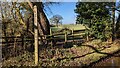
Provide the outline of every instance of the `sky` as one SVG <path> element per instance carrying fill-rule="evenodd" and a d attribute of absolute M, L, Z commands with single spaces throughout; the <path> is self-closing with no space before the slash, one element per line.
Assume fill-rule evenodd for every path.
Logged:
<path fill-rule="evenodd" d="M 76 7 L 76 2 L 60 2 L 60 4 L 55 5 L 51 5 L 50 7 L 50 11 L 46 12 L 47 14 L 48 19 L 52 17 L 53 15 L 57 15 L 57 14 L 62 16 L 63 18 L 62 23 L 65 24 L 75 24 L 76 20 L 76 12 L 75 14 L 74 10 Z M 116 10 L 115 16 L 116 14 L 116 19 L 118 17 L 118 13 Z M 117 2 L 120 1 L 120 0 L 117 0 Z M 52 13 L 50 13 L 51 10 Z"/>
<path fill-rule="evenodd" d="M 76 7 L 76 2 L 62 2 L 59 4 L 50 6 L 50 11 L 52 12 L 51 14 L 48 10 L 47 15 L 48 19 L 52 17 L 53 15 L 57 15 L 57 14 L 62 16 L 63 18 L 62 22 L 64 23 L 62 24 L 75 24 L 76 16 L 75 12 L 74 11 L 75 7 L 76 9 L 75 5 Z"/>
<path fill-rule="evenodd" d="M 117 8 L 120 4 L 120 0 L 117 0 L 116 3 Z"/>

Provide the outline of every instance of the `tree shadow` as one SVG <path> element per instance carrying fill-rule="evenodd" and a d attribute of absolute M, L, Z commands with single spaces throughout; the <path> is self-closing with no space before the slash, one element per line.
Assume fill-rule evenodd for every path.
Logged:
<path fill-rule="evenodd" d="M 117 57 L 119 56 L 114 54 L 117 52 L 111 53 L 102 52 L 100 51 L 107 49 L 105 48 L 110 48 L 112 46 L 106 47 L 102 48 L 104 49 L 98 50 L 97 48 L 90 45 L 80 45 L 83 46 L 88 47 L 92 49 L 93 50 L 95 51 L 79 56 L 72 57 L 70 58 L 66 57 L 62 58 L 57 58 L 56 60 L 60 61 L 66 59 L 73 59 L 73 60 L 77 58 L 81 58 L 86 56 L 87 55 L 95 53 L 103 54 L 108 56 L 112 56 Z"/>

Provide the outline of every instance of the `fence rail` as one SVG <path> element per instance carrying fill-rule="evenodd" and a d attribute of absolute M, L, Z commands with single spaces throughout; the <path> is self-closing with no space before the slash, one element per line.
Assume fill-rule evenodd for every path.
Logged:
<path fill-rule="evenodd" d="M 2 43 L 1 47 L 2 45 L 2 50 L 4 51 L 2 51 L 4 58 L 5 58 L 13 56 L 14 57 L 25 54 L 27 50 L 28 51 L 33 52 L 33 51 L 35 52 L 35 47 L 34 49 L 35 45 L 35 41 L 34 36 L 29 37 L 23 36 L 13 36 L 9 37 L 0 37 L 0 40 L 2 40 L 2 42 L 0 42 L 1 45 Z M 85 39 L 83 39 L 84 35 L 85 35 L 84 30 L 79 30 L 75 31 L 75 30 L 60 32 L 54 32 L 50 30 L 50 35 L 40 35 L 37 40 L 38 42 L 36 43 L 39 43 L 39 41 L 44 40 L 42 41 L 46 43 L 45 44 L 53 46 L 55 43 L 55 45 L 59 45 L 64 44 L 66 47 L 67 43 L 69 43 L 73 42 L 73 44 L 77 44 L 74 42 L 80 42 Z M 78 39 L 82 38 L 81 40 Z M 39 49 L 37 46 L 36 48 Z M 42 37 L 43 39 L 40 38 Z"/>
<path fill-rule="evenodd" d="M 40 42 L 41 38 L 40 40 L 40 37 L 44 37 L 45 38 L 41 40 L 43 40 L 50 41 L 57 40 L 55 41 L 60 40 L 64 40 L 64 42 L 66 42 L 71 39 L 74 40 L 75 40 L 75 37 L 79 37 L 80 38 L 84 36 L 85 35 L 84 31 L 86 30 L 71 30 L 70 34 L 69 32 L 68 34 L 67 31 L 63 32 L 58 32 L 54 33 L 51 31 L 50 35 L 40 35 L 38 39 Z M 34 38 L 32 37 L 16 36 L 13 36 L 9 37 L 0 37 L 0 39 L 5 40 L 1 42 L 0 43 L 1 44 L 11 44 L 15 42 L 19 42 L 17 43 L 23 42 L 24 43 L 25 42 L 34 41 Z M 8 41 L 6 42 L 5 39 L 9 40 L 10 39 L 14 39 L 10 41 Z M 14 40 L 15 38 L 17 40 Z"/>

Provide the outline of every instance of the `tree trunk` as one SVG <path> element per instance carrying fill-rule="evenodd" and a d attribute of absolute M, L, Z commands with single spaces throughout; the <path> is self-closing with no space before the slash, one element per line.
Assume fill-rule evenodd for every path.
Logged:
<path fill-rule="evenodd" d="M 47 35 L 50 34 L 50 25 L 46 15 L 45 14 L 43 10 L 43 3 L 41 2 L 40 3 L 36 3 L 37 6 L 38 6 L 38 14 L 39 14 L 39 18 L 38 21 L 39 21 L 39 23 L 38 26 L 40 26 L 39 29 L 41 29 L 42 30 L 43 35 Z M 41 27 L 41 28 L 40 28 Z"/>
<path fill-rule="evenodd" d="M 120 38 L 120 14 L 119 14 L 116 24 L 116 37 L 119 38 Z"/>
<path fill-rule="evenodd" d="M 45 16 L 44 10 L 43 12 L 44 7 L 42 2 L 31 2 L 28 0 L 27 0 L 29 5 L 31 8 L 32 10 L 33 8 L 33 6 L 36 5 L 38 10 L 38 24 L 39 22 L 38 26 L 39 34 L 43 35 L 41 34 L 46 35 L 50 34 L 50 25 L 46 15 Z"/>
<path fill-rule="evenodd" d="M 113 16 L 112 21 L 113 25 L 112 26 L 112 41 L 116 40 L 115 39 L 115 33 L 116 35 L 115 30 L 115 11 L 116 10 L 112 9 L 112 18 Z M 116 7 L 115 6 L 114 4 L 112 8 Z"/>

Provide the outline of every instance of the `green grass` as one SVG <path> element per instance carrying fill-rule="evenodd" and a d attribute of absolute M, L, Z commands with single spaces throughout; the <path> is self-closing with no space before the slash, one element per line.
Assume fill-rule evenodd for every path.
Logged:
<path fill-rule="evenodd" d="M 68 28 L 72 30 L 72 29 L 77 30 L 81 30 L 85 29 L 85 25 L 84 27 L 82 24 L 77 24 L 73 25 L 63 25 L 64 28 Z"/>
<path fill-rule="evenodd" d="M 81 24 L 74 24 L 70 25 L 72 24 L 68 24 L 66 25 L 61 25 L 57 27 L 51 27 L 51 29 L 53 32 L 53 34 L 59 33 L 57 34 L 61 33 L 56 31 L 59 31 L 63 29 L 66 28 L 73 30 L 84 30 L 85 28 L 86 27 Z M 54 37 L 56 37 L 62 39 L 64 39 L 64 32 L 63 30 L 63 35 L 58 35 Z M 82 38 L 80 36 L 76 36 L 76 34 L 74 34 L 76 38 Z M 67 31 L 67 34 L 70 34 L 71 32 L 72 31 Z M 77 32 L 77 34 L 81 34 L 84 35 L 84 34 Z M 72 37 L 68 37 L 68 39 L 72 39 Z"/>
<path fill-rule="evenodd" d="M 67 28 L 73 30 L 84 30 L 85 28 L 86 27 L 81 24 L 77 24 L 73 25 L 75 24 L 70 25 L 72 24 L 68 24 L 66 25 L 61 25 L 57 27 L 51 27 L 52 31 L 58 31 L 62 29 Z"/>
<path fill-rule="evenodd" d="M 62 27 L 51 27 L 52 31 L 58 31 L 64 28 Z"/>

